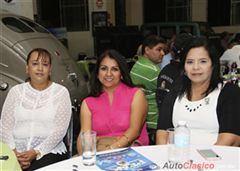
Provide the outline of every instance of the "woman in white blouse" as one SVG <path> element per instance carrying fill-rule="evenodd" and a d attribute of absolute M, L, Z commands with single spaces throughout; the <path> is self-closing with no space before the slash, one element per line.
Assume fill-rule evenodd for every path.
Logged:
<path fill-rule="evenodd" d="M 168 93 L 159 109 L 157 140 L 156 144 L 166 144 L 168 135 L 166 130 L 167 128 L 176 127 L 179 120 L 185 120 L 191 132 L 191 136 L 190 139 L 192 144 L 209 145 L 215 144 L 216 145 L 239 146 L 240 142 L 240 89 L 237 84 L 229 83 L 224 84 L 220 75 L 220 70 L 219 59 L 214 50 L 215 50 L 207 39 L 202 37 L 197 37 L 189 41 L 189 45 L 181 59 L 180 66 L 182 70 L 182 81 L 178 89 L 174 88 Z"/>
<path fill-rule="evenodd" d="M 34 170 L 47 165 L 63 160 L 67 158 L 67 151 L 62 139 L 65 136 L 69 123 L 71 115 L 71 103 L 68 90 L 64 87 L 50 80 L 51 66 L 51 54 L 45 49 L 38 48 L 32 50 L 29 54 L 27 58 L 26 72 L 29 76 L 28 81 L 24 83 L 15 86 L 10 90 L 3 106 L 1 117 L 2 142 L 8 144 L 11 149 L 13 149 L 23 170 Z"/>

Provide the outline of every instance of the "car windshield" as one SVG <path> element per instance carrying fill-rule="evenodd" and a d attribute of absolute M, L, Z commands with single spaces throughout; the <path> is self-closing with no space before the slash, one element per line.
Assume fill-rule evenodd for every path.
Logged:
<path fill-rule="evenodd" d="M 10 17 L 6 17 L 2 19 L 2 22 L 10 29 L 16 32 L 21 33 L 27 33 L 37 31 L 35 32 L 45 33 L 49 33 L 48 31 L 36 23 L 35 23 L 30 20 L 23 18 Z"/>
<path fill-rule="evenodd" d="M 21 33 L 34 32 L 34 30 L 32 29 L 24 23 L 17 19 L 18 18 L 12 17 L 6 17 L 2 19 L 2 22 L 10 29 L 16 32 Z"/>
<path fill-rule="evenodd" d="M 18 18 L 27 24 L 36 31 L 38 32 L 45 33 L 50 33 L 48 31 L 39 25 L 31 21 L 24 18 Z"/>

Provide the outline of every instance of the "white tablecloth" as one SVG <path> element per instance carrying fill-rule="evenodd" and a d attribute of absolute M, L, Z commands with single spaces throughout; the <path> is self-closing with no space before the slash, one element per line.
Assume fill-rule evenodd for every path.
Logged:
<path fill-rule="evenodd" d="M 214 164 L 214 169 L 210 169 L 208 170 L 215 171 L 240 171 L 240 148 L 236 147 L 218 146 L 201 146 L 197 145 L 199 146 L 192 146 L 191 149 L 191 159 L 193 160 L 193 164 Z M 153 146 L 149 146 L 133 147 L 133 149 L 140 153 L 155 163 L 162 168 L 159 170 L 182 170 L 180 169 L 172 169 L 170 168 L 170 164 L 168 161 L 167 149 L 167 145 L 157 145 Z M 82 157 L 80 156 L 78 157 L 73 158 L 60 162 L 56 163 L 40 169 L 37 171 L 73 171 L 73 169 L 76 169 L 76 171 L 102 170 L 95 165 L 93 166 L 84 166 L 82 163 Z M 221 160 L 213 161 L 208 161 L 203 158 L 196 150 L 197 149 L 213 149 L 218 155 L 222 157 L 222 159 Z M 184 169 L 188 171 L 195 170 L 189 168 L 190 169 Z M 198 171 L 202 171 L 203 170 L 199 170 L 195 169 L 196 170 Z M 205 168 L 204 171 L 206 170 Z"/>

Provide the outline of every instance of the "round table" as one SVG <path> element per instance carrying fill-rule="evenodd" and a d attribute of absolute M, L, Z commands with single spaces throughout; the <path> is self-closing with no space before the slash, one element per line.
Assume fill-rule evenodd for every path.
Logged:
<path fill-rule="evenodd" d="M 236 147 L 222 146 L 197 145 L 195 146 L 191 146 L 191 158 L 192 164 L 200 164 L 204 165 L 208 164 L 214 165 L 214 169 L 209 169 L 212 171 L 239 171 L 240 169 L 240 148 Z M 160 168 L 159 170 L 175 170 L 171 169 L 168 160 L 168 145 L 152 145 L 154 146 L 149 146 L 131 147 L 136 151 L 153 162 L 157 164 Z M 102 170 L 98 166 L 94 165 L 95 166 L 84 166 L 82 163 L 82 157 L 78 156 L 64 161 L 47 166 L 38 170 L 39 171 L 51 171 L 55 170 L 62 171 L 78 171 Z M 223 159 L 215 161 L 208 161 L 203 158 L 197 151 L 197 149 L 212 149 Z M 192 166 L 188 165 L 187 171 L 193 170 L 200 171 L 202 169 L 192 169 L 193 165 Z M 103 152 L 97 154 L 103 154 L 115 151 L 122 150 L 124 149 L 120 149 L 116 150 L 112 150 Z M 203 169 L 205 171 L 208 169 Z"/>

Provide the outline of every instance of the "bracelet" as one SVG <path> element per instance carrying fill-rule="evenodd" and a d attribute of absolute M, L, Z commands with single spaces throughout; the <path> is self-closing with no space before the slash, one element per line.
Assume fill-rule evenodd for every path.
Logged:
<path fill-rule="evenodd" d="M 127 140 L 128 144 L 129 147 L 131 143 L 130 142 L 128 136 L 127 137 L 124 133 L 122 136 L 123 137 Z"/>

